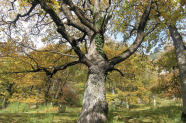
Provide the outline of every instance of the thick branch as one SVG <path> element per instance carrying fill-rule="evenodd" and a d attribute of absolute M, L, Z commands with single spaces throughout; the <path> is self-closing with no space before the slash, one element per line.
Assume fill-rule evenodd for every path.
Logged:
<path fill-rule="evenodd" d="M 91 30 L 81 23 L 80 23 L 77 21 L 75 19 L 72 14 L 70 10 L 65 2 L 62 1 L 64 0 L 61 0 L 62 4 L 61 2 L 61 7 L 63 11 L 66 16 L 68 21 L 68 25 L 71 25 L 76 28 L 83 32 L 90 33 L 91 31 Z"/>
<path fill-rule="evenodd" d="M 64 38 L 69 42 L 72 43 L 73 41 L 73 39 L 66 31 L 64 24 L 56 13 L 52 8 L 48 7 L 48 6 L 45 1 L 46 0 L 40 0 L 40 4 L 42 9 L 43 9 L 49 14 L 56 25 L 57 25 L 58 29 L 57 30 L 63 37 Z"/>
<path fill-rule="evenodd" d="M 83 25 L 84 25 L 94 32 L 96 32 L 98 31 L 94 28 L 92 23 L 91 22 L 90 24 L 91 20 L 87 21 L 87 17 L 86 19 L 85 14 L 79 7 L 75 6 L 71 0 L 61 0 L 62 2 L 62 7 L 64 3 L 70 6 L 71 8 L 71 10 L 73 10 Z M 64 9 L 63 11 L 65 11 Z"/>
<path fill-rule="evenodd" d="M 108 13 L 109 8 L 110 8 L 112 3 L 111 0 L 109 0 L 109 4 L 107 8 L 105 9 L 105 13 L 103 17 L 103 21 L 101 27 L 102 29 L 104 27 L 105 29 L 105 27 L 108 23 L 108 22 L 112 17 L 114 10 L 116 6 L 115 4 L 114 6 L 115 0 L 113 0 L 113 4 L 111 9 Z"/>
<path fill-rule="evenodd" d="M 133 54 L 141 44 L 145 36 L 144 31 L 146 25 L 150 14 L 152 2 L 152 0 L 149 0 L 149 2 L 146 7 L 140 21 L 137 31 L 137 36 L 134 42 L 129 48 L 120 55 L 116 57 L 115 57 L 110 60 L 111 64 L 115 65 L 125 60 Z"/>
<path fill-rule="evenodd" d="M 94 11 L 93 9 L 94 13 L 94 20 L 96 23 L 99 19 L 100 15 L 100 8 L 99 4 L 100 0 L 95 0 L 94 3 Z"/>
<path fill-rule="evenodd" d="M 72 48 L 76 53 L 79 57 L 80 60 L 83 60 L 85 56 L 82 52 L 81 50 L 77 45 L 77 43 L 75 39 L 71 36 L 70 36 L 66 30 L 66 29 L 63 22 L 61 20 L 57 14 L 52 8 L 48 7 L 45 1 L 46 0 L 40 0 L 40 4 L 43 9 L 48 13 L 49 13 L 53 21 L 54 21 L 58 28 L 57 31 L 71 44 Z"/>

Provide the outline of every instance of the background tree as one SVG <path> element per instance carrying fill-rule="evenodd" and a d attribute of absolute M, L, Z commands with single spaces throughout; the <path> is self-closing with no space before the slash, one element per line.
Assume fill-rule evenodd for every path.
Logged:
<path fill-rule="evenodd" d="M 122 71 L 122 73 L 116 72 L 118 71 L 113 71 L 113 73 L 109 73 L 107 79 L 107 88 L 108 86 L 107 92 L 108 90 L 107 96 L 107 100 L 114 103 L 114 100 L 118 100 L 118 98 L 121 102 L 120 105 L 124 103 L 125 103 L 126 107 L 129 108 L 129 104 L 144 103 L 145 103 L 149 102 L 150 88 L 150 83 L 149 81 L 153 78 L 151 74 L 152 74 L 151 69 L 152 67 L 150 58 L 148 56 L 137 51 L 137 53 L 135 53 L 129 58 L 125 61 L 117 65 L 116 68 L 120 71 Z M 105 48 L 106 53 L 108 54 L 108 58 L 114 56 L 112 55 L 118 54 L 123 51 L 127 47 L 115 42 L 107 42 Z"/>
<path fill-rule="evenodd" d="M 182 118 L 185 123 L 186 121 L 186 100 L 185 87 L 186 87 L 185 83 L 186 79 L 186 66 L 185 45 L 182 37 L 185 32 L 185 27 L 184 23 L 185 17 L 185 2 L 182 1 L 184 0 L 179 1 L 175 0 L 177 1 L 168 0 L 168 1 L 161 0 L 159 1 L 155 1 L 156 5 L 154 11 L 155 9 L 156 16 L 152 17 L 156 19 L 156 21 L 159 21 L 161 26 L 159 27 L 165 30 L 167 26 L 168 28 L 170 35 L 172 38 L 175 49 L 176 58 L 177 60 L 180 73 L 181 84 L 182 90 L 181 89 L 182 94 L 183 104 L 183 113 Z M 180 27 L 180 31 L 178 30 Z M 167 35 L 168 37 L 169 35 L 169 34 Z"/>
<path fill-rule="evenodd" d="M 178 63 L 182 85 L 182 89 L 183 107 L 183 112 L 186 112 L 184 107 L 186 107 L 185 100 L 185 83 L 185 60 L 186 62 L 185 55 L 185 45 L 183 41 L 186 39 L 184 39 L 185 31 L 185 4 L 184 0 L 153 0 L 154 4 L 153 4 L 148 27 L 150 28 L 152 26 L 156 25 L 156 27 L 153 31 L 153 32 L 149 34 L 146 39 L 142 45 L 143 48 L 146 48 L 147 52 L 151 49 L 152 49 L 153 47 L 154 51 L 158 51 L 162 49 L 162 47 L 161 46 L 166 44 L 168 38 L 169 40 L 171 36 L 172 37 L 174 44 L 175 48 L 176 58 L 178 61 Z M 132 36 L 135 36 L 135 32 L 136 28 L 132 26 L 127 26 L 127 19 L 122 19 L 123 15 L 129 15 L 125 13 L 125 9 L 122 10 L 124 11 L 117 10 L 119 11 L 117 16 L 120 18 L 120 23 L 118 27 L 116 27 L 116 31 L 124 32 L 128 29 L 130 33 L 123 33 L 124 40 L 125 39 L 127 39 Z M 132 1 L 133 4 L 129 4 L 131 3 L 127 1 L 125 2 L 124 2 L 123 6 L 126 6 L 131 10 L 135 8 L 141 9 L 139 8 L 143 7 L 139 5 L 143 2 L 141 1 Z M 134 16 L 130 16 L 129 22 L 133 23 L 135 21 L 131 21 L 139 14 L 134 13 Z M 183 113 L 183 120 L 185 120 L 185 116 L 184 114 L 186 113 Z M 133 12 L 132 10 L 128 13 Z M 133 5 L 132 7 L 129 5 Z"/>
<path fill-rule="evenodd" d="M 17 50 L 19 50 L 19 46 L 18 48 L 15 44 L 9 42 L 10 40 L 6 41 L 8 42 L 0 42 L 0 47 L 1 45 L 0 52 L 0 68 L 1 66 L 0 75 L 0 84 L 1 92 L 0 96 L 3 103 L 2 108 L 5 109 L 9 103 L 10 100 L 15 92 L 17 91 L 16 86 L 15 78 L 19 79 L 22 76 L 13 75 L 15 74 L 10 74 L 9 72 L 17 68 L 15 67 L 17 66 L 11 67 L 12 62 L 13 63 L 17 64 L 18 62 L 16 58 L 18 54 Z"/>
<path fill-rule="evenodd" d="M 14 102 L 18 101 L 22 103 L 27 103 L 35 107 L 39 104 L 43 103 L 47 104 L 49 101 L 57 105 L 61 102 L 65 102 L 64 105 L 71 104 L 71 105 L 78 104 L 75 100 L 78 102 L 78 97 L 75 90 L 69 83 L 67 87 L 67 77 L 70 78 L 69 73 L 72 73 L 68 70 L 59 73 L 52 78 L 49 70 L 45 69 L 35 74 L 35 70 L 43 68 L 46 68 L 67 62 L 71 60 L 56 51 L 56 45 L 46 45 L 47 50 L 53 50 L 53 52 L 47 51 L 43 48 L 36 52 L 36 51 L 29 52 L 23 47 L 21 47 L 21 51 L 16 51 L 12 52 L 8 44 L 4 43 L 7 45 L 1 49 L 1 54 L 3 55 L 1 59 L 1 84 L 2 94 L 1 96 L 4 101 L 4 108 L 6 107 L 9 101 Z M 63 46 L 59 46 L 61 50 L 65 50 Z M 33 67 L 34 71 L 30 71 Z M 65 91 L 61 91 L 64 87 Z M 71 96 L 73 98 L 67 98 Z"/>
<path fill-rule="evenodd" d="M 154 83 L 155 83 L 153 87 L 151 88 L 152 90 L 153 91 L 158 94 L 162 94 L 166 96 L 165 97 L 169 98 L 173 98 L 175 101 L 176 97 L 177 99 L 181 97 L 181 84 L 180 79 L 177 62 L 176 59 L 174 48 L 170 46 L 166 46 L 164 52 L 160 54 L 159 58 L 155 61 L 155 65 L 157 69 L 158 77 Z"/>

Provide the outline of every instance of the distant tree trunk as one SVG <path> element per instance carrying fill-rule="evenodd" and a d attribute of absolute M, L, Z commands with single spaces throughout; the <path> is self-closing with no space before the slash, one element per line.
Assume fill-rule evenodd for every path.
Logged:
<path fill-rule="evenodd" d="M 39 88 L 41 87 L 37 88 L 37 93 L 38 93 L 36 101 L 35 99 L 34 107 L 37 108 L 38 108 L 39 105 L 38 104 L 40 97 L 41 99 L 40 93 L 41 95 L 41 88 Z"/>
<path fill-rule="evenodd" d="M 63 113 L 62 108 L 62 103 L 58 103 L 58 113 Z"/>
<path fill-rule="evenodd" d="M 137 100 L 138 104 L 141 104 L 141 100 L 140 97 L 137 97 Z"/>
<path fill-rule="evenodd" d="M 153 106 L 156 107 L 156 99 L 154 94 L 153 97 Z"/>
<path fill-rule="evenodd" d="M 51 90 L 52 92 L 51 96 L 52 96 L 53 99 L 55 99 L 55 95 L 57 95 L 53 92 L 56 92 L 58 85 L 59 87 L 59 82 L 53 81 Z M 54 100 L 51 100 L 50 105 L 52 107 L 54 107 L 55 102 L 52 101 Z"/>
<path fill-rule="evenodd" d="M 46 84 L 45 97 L 45 104 L 48 104 L 50 97 L 50 96 L 49 92 L 51 87 L 51 82 L 52 84 L 50 76 L 47 76 L 46 80 Z"/>
<path fill-rule="evenodd" d="M 176 102 L 176 98 L 174 94 L 173 97 L 173 102 Z"/>
<path fill-rule="evenodd" d="M 183 106 L 182 119 L 184 123 L 186 122 L 186 50 L 183 40 L 176 27 L 174 26 L 176 25 L 168 25 L 169 31 L 173 40 L 175 49 L 176 56 L 178 64 L 180 74 L 181 84 L 181 91 L 183 102 Z"/>
<path fill-rule="evenodd" d="M 130 109 L 129 102 L 128 98 L 127 100 L 126 98 L 126 108 L 129 109 Z"/>
<path fill-rule="evenodd" d="M 113 83 L 112 88 L 112 94 L 115 95 L 115 88 Z"/>
<path fill-rule="evenodd" d="M 66 110 L 66 105 L 61 102 L 59 102 L 58 105 L 58 113 L 64 113 Z"/>
<path fill-rule="evenodd" d="M 5 97 L 3 101 L 3 105 L 2 109 L 6 109 L 7 107 L 8 101 L 9 100 Z"/>
<path fill-rule="evenodd" d="M 6 96 L 5 97 L 3 101 L 3 105 L 2 109 L 6 109 L 8 104 L 8 99 L 13 95 L 14 91 L 13 92 L 13 87 L 15 83 L 13 82 L 14 83 L 10 83 L 6 89 L 8 91 L 8 95 Z"/>
<path fill-rule="evenodd" d="M 50 103 L 51 108 L 52 107 L 54 107 L 54 102 L 52 100 Z"/>

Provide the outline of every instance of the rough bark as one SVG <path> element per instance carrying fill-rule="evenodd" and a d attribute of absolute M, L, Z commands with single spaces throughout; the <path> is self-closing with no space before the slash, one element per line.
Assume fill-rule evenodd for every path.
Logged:
<path fill-rule="evenodd" d="M 182 119 L 184 123 L 186 122 L 186 49 L 182 38 L 177 29 L 174 25 L 168 25 L 169 30 L 174 43 L 175 51 L 178 64 L 180 74 L 181 84 L 181 91 L 183 102 L 183 106 Z"/>
<path fill-rule="evenodd" d="M 83 104 L 81 114 L 79 118 L 78 123 L 101 123 L 106 122 L 107 118 L 108 109 L 108 105 L 106 101 L 105 80 L 105 71 L 98 66 L 95 65 L 90 68 L 89 69 L 88 77 L 85 89 L 84 96 Z"/>
<path fill-rule="evenodd" d="M 92 63 L 92 64 L 89 68 L 88 76 L 84 94 L 83 104 L 80 117 L 79 118 L 78 123 L 102 123 L 107 121 L 108 105 L 106 101 L 105 79 L 105 78 L 107 70 L 111 67 L 108 61 L 105 60 L 103 56 L 97 49 L 96 40 L 101 40 L 96 38 L 96 36 L 95 34 L 91 41 L 92 42 L 90 47 L 88 51 L 87 57 Z M 105 42 L 103 40 L 102 38 L 101 42 Z"/>

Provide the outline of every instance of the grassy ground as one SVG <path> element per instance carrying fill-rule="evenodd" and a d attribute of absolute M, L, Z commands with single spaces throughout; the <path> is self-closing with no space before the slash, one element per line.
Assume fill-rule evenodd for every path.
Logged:
<path fill-rule="evenodd" d="M 65 113 L 61 114 L 57 113 L 28 113 L 3 113 L 5 114 L 0 114 L 0 122 L 3 123 L 59 123 L 57 122 L 62 123 L 60 122 L 65 123 L 75 123 L 77 119 L 77 115 L 75 114 Z"/>
<path fill-rule="evenodd" d="M 75 107 L 73 108 L 67 107 L 65 113 L 57 113 L 57 107 L 52 107 L 47 105 L 39 106 L 39 108 L 37 109 L 33 109 L 31 110 L 28 105 L 24 104 L 14 103 L 5 109 L 0 111 L 0 123 L 75 123 L 77 120 L 80 113 L 81 108 L 79 107 Z"/>
<path fill-rule="evenodd" d="M 153 107 L 152 105 L 134 105 L 136 106 L 132 109 L 128 110 L 124 108 L 120 107 L 119 107 L 114 110 L 110 111 L 109 116 L 109 123 L 147 123 L 181 123 L 181 118 L 182 108 L 180 103 L 176 103 L 169 100 L 159 100 L 157 107 Z"/>
<path fill-rule="evenodd" d="M 181 115 L 181 108 L 180 103 L 173 103 L 172 101 L 166 100 L 160 100 L 158 101 L 162 103 L 159 103 L 156 108 L 150 105 L 142 105 L 144 104 L 132 106 L 132 109 L 128 110 L 121 106 L 118 106 L 115 108 L 110 107 L 110 111 L 108 117 L 109 120 L 108 123 L 181 123 L 180 119 Z M 75 123 L 78 118 L 80 111 L 81 108 L 76 108 L 78 107 L 71 108 L 67 107 L 65 113 L 56 113 L 57 111 L 57 107 L 44 106 L 40 106 L 38 109 L 34 109 L 30 110 L 28 106 L 24 104 L 15 103 L 10 105 L 7 109 L 3 110 L 0 111 L 0 123 L 56 123 L 60 122 L 65 123 Z"/>

